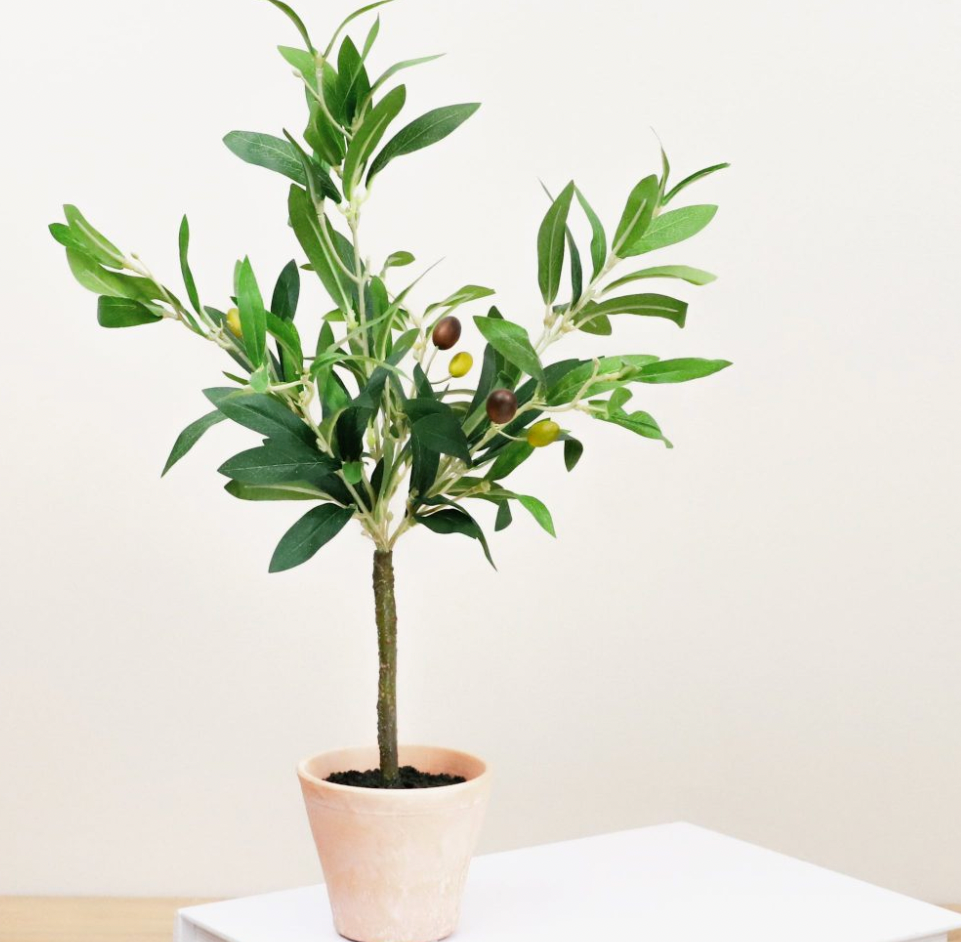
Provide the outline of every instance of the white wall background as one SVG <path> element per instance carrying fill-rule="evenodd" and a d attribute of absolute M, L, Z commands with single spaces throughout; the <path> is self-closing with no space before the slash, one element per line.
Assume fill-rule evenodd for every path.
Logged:
<path fill-rule="evenodd" d="M 450 57 L 410 75 L 411 110 L 481 99 L 483 111 L 444 145 L 398 164 L 383 179 L 368 217 L 368 247 L 447 259 L 418 297 L 426 303 L 469 281 L 497 286 L 507 315 L 534 325 L 539 310 L 533 243 L 545 205 L 538 176 L 557 189 L 573 176 L 612 223 L 631 185 L 658 166 L 654 127 L 682 173 L 725 158 L 736 166 L 691 195 L 723 206 L 713 228 L 663 257 L 721 272 L 713 287 L 678 291 L 695 302 L 685 333 L 663 323 L 621 323 L 612 341 L 575 341 L 571 349 L 730 357 L 737 368 L 698 385 L 644 389 L 639 396 L 678 444 L 673 453 L 607 426 L 587 429 L 588 455 L 570 480 L 557 452 L 528 463 L 520 482 L 554 508 L 561 538 L 553 543 L 526 519 L 494 544 L 501 573 L 488 570 L 474 544 L 417 533 L 399 548 L 404 738 L 467 747 L 491 759 L 499 776 L 484 846 L 487 851 L 684 818 L 935 901 L 961 900 L 959 436 L 961 191 L 958 176 L 961 8 L 956 2 L 627 2 L 407 0 L 387 9 L 376 64 L 446 49 Z M 179 214 L 191 213 L 195 268 L 206 299 L 223 304 L 234 259 L 248 252 L 266 279 L 297 251 L 284 219 L 284 182 L 235 160 L 219 142 L 230 128 L 276 131 L 301 124 L 301 94 L 272 46 L 297 40 L 285 20 L 265 3 L 95 0 L 12 6 L 1 37 L 3 338 L 0 701 L 0 893 L 241 895 L 318 879 L 292 766 L 304 754 L 372 740 L 375 661 L 366 543 L 349 536 L 304 570 L 268 578 L 268 557 L 298 508 L 234 504 L 214 469 L 250 438 L 221 427 L 163 484 L 158 474 L 176 433 L 206 409 L 199 390 L 218 383 L 218 352 L 174 327 L 107 334 L 95 325 L 95 298 L 76 287 L 45 228 L 68 200 L 174 283 Z M 319 36 L 348 8 L 340 1 L 299 4 Z"/>

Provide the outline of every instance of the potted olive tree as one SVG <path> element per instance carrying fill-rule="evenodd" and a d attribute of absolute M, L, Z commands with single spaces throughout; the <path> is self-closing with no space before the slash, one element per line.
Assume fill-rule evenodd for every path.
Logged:
<path fill-rule="evenodd" d="M 178 238 L 186 301 L 154 275 L 141 258 L 118 249 L 72 205 L 51 229 L 79 283 L 99 295 L 98 320 L 107 329 L 175 322 L 222 349 L 232 360 L 231 384 L 204 391 L 213 409 L 182 432 L 166 464 L 166 474 L 213 425 L 229 420 L 257 434 L 262 442 L 223 463 L 227 492 L 242 501 L 293 501 L 307 506 L 277 546 L 269 568 L 276 573 L 304 564 L 352 523 L 372 542 L 375 619 L 379 644 L 378 747 L 318 756 L 301 764 L 299 773 L 339 932 L 358 942 L 433 942 L 455 928 L 464 881 L 483 816 L 490 780 L 483 762 L 462 752 L 399 746 L 396 701 L 397 639 L 393 554 L 399 539 L 416 527 L 475 540 L 490 560 L 488 541 L 472 509 L 486 503 L 496 509 L 495 531 L 507 529 L 518 506 L 553 535 L 552 515 L 539 499 L 513 491 L 506 481 L 521 464 L 556 448 L 572 472 L 584 447 L 562 424 L 566 415 L 577 414 L 671 447 L 652 415 L 629 407 L 635 385 L 685 382 L 709 376 L 730 365 L 721 359 L 670 359 L 635 353 L 586 359 L 554 357 L 555 347 L 574 331 L 607 336 L 627 316 L 662 318 L 684 328 L 689 305 L 671 296 L 642 289 L 652 280 L 705 285 L 715 276 L 674 262 L 637 267 L 632 260 L 686 240 L 706 228 L 716 213 L 715 205 L 674 205 L 691 184 L 728 165 L 711 166 L 672 185 L 668 161 L 633 187 L 617 225 L 607 229 L 573 181 L 552 197 L 535 245 L 540 305 L 528 319 L 534 332 L 494 308 L 478 314 L 476 304 L 495 293 L 469 284 L 424 308 L 411 302 L 411 283 L 397 275 L 416 261 L 406 250 L 375 261 L 364 253 L 360 234 L 364 208 L 392 163 L 444 139 L 475 113 L 478 104 L 453 104 L 402 123 L 407 92 L 398 75 L 435 57 L 397 62 L 375 77 L 368 64 L 380 29 L 379 17 L 357 43 L 344 31 L 357 17 L 391 1 L 376 2 L 346 18 L 325 46 L 317 47 L 300 17 L 281 0 L 270 0 L 297 28 L 300 45 L 279 48 L 305 96 L 307 116 L 301 135 L 232 131 L 224 142 L 240 159 L 290 178 L 285 212 L 302 254 L 284 268 L 267 296 L 248 258 L 236 263 L 233 296 L 216 307 L 203 302 L 188 261 L 189 227 L 185 217 Z M 331 302 L 309 344 L 297 319 L 301 269 L 319 278 Z M 467 326 L 486 341 L 482 364 L 458 350 L 463 324 L 455 312 L 475 305 Z M 584 255 L 572 229 L 579 223 L 589 235 Z"/>

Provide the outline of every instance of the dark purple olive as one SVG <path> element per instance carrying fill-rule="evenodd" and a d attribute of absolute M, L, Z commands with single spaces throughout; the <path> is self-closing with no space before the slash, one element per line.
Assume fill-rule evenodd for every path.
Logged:
<path fill-rule="evenodd" d="M 432 339 L 435 346 L 442 351 L 447 351 L 454 347 L 460 339 L 462 332 L 462 325 L 458 318 L 452 316 L 448 316 L 439 321 L 433 332 Z"/>
<path fill-rule="evenodd" d="M 499 389 L 492 392 L 488 398 L 486 409 L 489 419 L 496 425 L 505 425 L 512 421 L 518 412 L 518 402 L 515 394 L 507 389 Z"/>

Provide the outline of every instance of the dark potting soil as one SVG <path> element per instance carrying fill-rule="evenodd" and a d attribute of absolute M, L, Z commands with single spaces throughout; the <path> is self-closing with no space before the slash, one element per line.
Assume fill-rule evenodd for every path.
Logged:
<path fill-rule="evenodd" d="M 379 769 L 364 772 L 356 771 L 334 773 L 325 780 L 333 784 L 372 789 L 414 789 L 437 788 L 465 783 L 466 778 L 442 774 L 423 773 L 410 765 L 399 769 L 399 781 L 388 785 Z"/>

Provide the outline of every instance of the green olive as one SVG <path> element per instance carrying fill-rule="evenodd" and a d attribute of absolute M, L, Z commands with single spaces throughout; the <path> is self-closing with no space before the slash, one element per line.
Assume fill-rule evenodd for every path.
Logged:
<path fill-rule="evenodd" d="M 510 389 L 499 389 L 493 391 L 488 398 L 486 408 L 488 416 L 492 423 L 496 425 L 505 425 L 512 421 L 518 410 L 518 402 L 516 396 Z"/>
<path fill-rule="evenodd" d="M 557 441 L 561 433 L 561 429 L 558 424 L 550 420 L 545 420 L 536 424 L 529 429 L 527 436 L 528 444 L 535 448 L 541 448 L 550 446 Z"/>
<path fill-rule="evenodd" d="M 461 378 L 467 375 L 471 371 L 474 361 L 471 353 L 462 352 L 454 357 L 451 362 L 449 368 L 449 373 L 452 378 Z"/>
<path fill-rule="evenodd" d="M 226 315 L 226 323 L 229 330 L 233 334 L 238 338 L 242 338 L 242 324 L 238 308 L 231 308 Z"/>
<path fill-rule="evenodd" d="M 449 350 L 455 346 L 460 339 L 462 332 L 462 325 L 458 318 L 452 316 L 448 316 L 439 321 L 435 327 L 432 336 L 432 341 L 437 348 L 443 351 Z"/>

